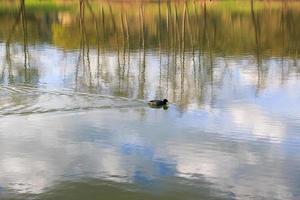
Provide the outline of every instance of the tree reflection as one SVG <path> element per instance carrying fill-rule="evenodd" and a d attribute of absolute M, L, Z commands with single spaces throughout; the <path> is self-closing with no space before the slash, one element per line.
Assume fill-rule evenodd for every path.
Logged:
<path fill-rule="evenodd" d="M 60 47 L 64 50 L 76 49 L 77 56 L 73 63 L 72 76 L 76 90 L 88 90 L 118 96 L 141 99 L 154 98 L 167 98 L 172 102 L 181 105 L 181 109 L 185 109 L 191 102 L 195 102 L 199 105 L 208 104 L 213 105 L 218 97 L 218 92 L 229 74 L 233 71 L 228 60 L 238 58 L 248 62 L 248 55 L 253 56 L 255 61 L 255 69 L 249 68 L 255 80 L 256 94 L 267 85 L 269 68 L 265 62 L 272 56 L 281 58 L 282 72 L 282 84 L 291 69 L 286 60 L 292 56 L 294 60 L 294 68 L 298 65 L 299 39 L 297 34 L 300 28 L 295 22 L 300 16 L 285 3 L 280 4 L 281 17 L 270 12 L 268 16 L 262 11 L 257 2 L 251 1 L 247 12 L 241 13 L 230 11 L 214 10 L 212 6 L 219 6 L 218 2 L 214 4 L 206 1 L 187 1 L 181 2 L 163 1 L 153 4 L 142 2 L 129 3 L 109 1 L 100 2 L 77 0 L 78 10 L 69 11 L 71 16 L 68 23 L 58 23 L 52 26 L 53 35 L 52 42 L 55 47 Z M 29 50 L 31 35 L 35 32 L 31 27 L 37 19 L 33 17 L 27 19 L 27 15 L 24 1 L 20 1 L 20 6 L 6 40 L 5 67 L 1 70 L 2 82 L 6 76 L 12 84 L 16 79 L 13 56 L 11 46 L 13 38 L 18 42 L 22 41 L 24 82 L 31 82 L 34 68 L 31 67 L 33 60 Z M 22 30 L 22 40 L 16 31 L 19 26 Z M 280 22 L 280 27 L 272 25 L 276 22 Z M 270 33 L 266 33 L 266 29 L 272 29 Z"/>
<path fill-rule="evenodd" d="M 29 83 L 35 83 L 38 81 L 39 71 L 35 68 L 31 67 L 31 57 L 29 51 L 28 33 L 27 16 L 25 2 L 24 0 L 19 0 L 19 7 L 17 13 L 16 13 L 14 22 L 8 34 L 5 44 L 5 62 L 8 68 L 8 82 L 6 83 L 12 84 L 16 82 L 14 81 Z M 23 66 L 19 68 L 17 64 L 21 61 L 12 59 L 11 52 L 12 47 L 14 47 L 14 51 L 18 51 L 18 45 L 13 42 L 14 37 L 19 34 L 16 30 L 21 27 L 22 34 L 22 40 Z M 5 72 L 5 66 L 2 70 L 2 82 L 4 82 Z M 14 52 L 15 55 L 18 52 Z"/>
<path fill-rule="evenodd" d="M 253 24 L 255 36 L 256 55 L 257 65 L 257 93 L 258 93 L 262 86 L 262 66 L 260 54 L 260 44 L 261 44 L 260 40 L 261 36 L 260 31 L 260 25 L 258 16 L 257 19 L 254 12 L 254 2 L 255 1 L 251 0 L 251 13 Z"/>

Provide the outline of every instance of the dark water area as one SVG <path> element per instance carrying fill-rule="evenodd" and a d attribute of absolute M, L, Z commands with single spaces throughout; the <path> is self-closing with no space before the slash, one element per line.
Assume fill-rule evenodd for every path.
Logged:
<path fill-rule="evenodd" d="M 166 2 L 158 3 L 78 1 L 31 1 L 23 4 L 19 1 L 0 1 L 0 199 L 212 199 L 300 199 L 300 61 L 300 2 L 290 2 L 232 1 L 218 2 Z M 164 98 L 170 101 L 168 109 L 155 109 L 148 107 L 147 100 Z"/>

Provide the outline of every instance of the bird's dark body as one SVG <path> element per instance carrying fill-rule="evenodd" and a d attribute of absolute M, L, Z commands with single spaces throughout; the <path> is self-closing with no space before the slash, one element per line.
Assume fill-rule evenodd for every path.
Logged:
<path fill-rule="evenodd" d="M 154 107 L 161 107 L 165 105 L 167 105 L 168 100 L 166 99 L 162 100 L 152 100 L 148 102 L 148 105 Z"/>

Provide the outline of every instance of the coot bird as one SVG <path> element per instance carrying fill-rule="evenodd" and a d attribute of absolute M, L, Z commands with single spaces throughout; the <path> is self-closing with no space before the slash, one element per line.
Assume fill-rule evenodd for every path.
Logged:
<path fill-rule="evenodd" d="M 148 102 L 148 104 L 150 107 L 159 108 L 165 106 L 167 106 L 168 100 L 166 99 L 162 100 L 152 100 Z"/>

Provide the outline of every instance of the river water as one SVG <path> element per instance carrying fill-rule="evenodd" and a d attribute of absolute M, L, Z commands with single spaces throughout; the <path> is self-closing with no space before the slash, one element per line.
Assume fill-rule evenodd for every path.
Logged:
<path fill-rule="evenodd" d="M 45 1 L 41 2 L 29 1 L 24 5 L 18 1 L 1 1 L 0 10 L 0 199 L 184 199 L 300 199 L 300 193 L 300 26 L 300 3 L 262 2 L 249 3 L 234 1 L 219 2 L 155 3 L 118 2 L 102 3 L 84 1 L 64 2 Z M 168 109 L 154 109 L 147 106 L 148 99 L 169 99 Z"/>

